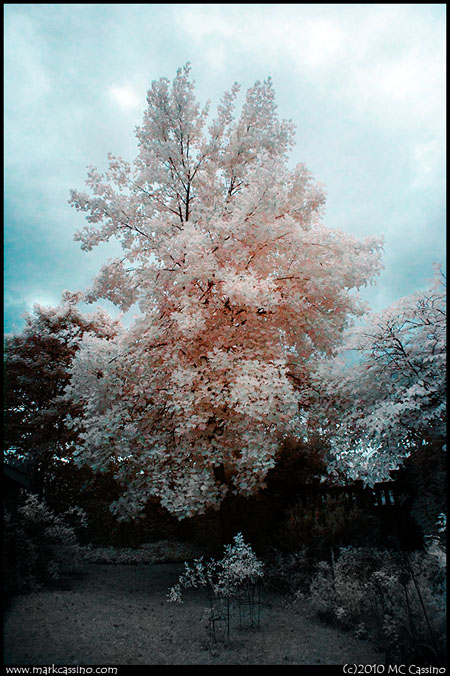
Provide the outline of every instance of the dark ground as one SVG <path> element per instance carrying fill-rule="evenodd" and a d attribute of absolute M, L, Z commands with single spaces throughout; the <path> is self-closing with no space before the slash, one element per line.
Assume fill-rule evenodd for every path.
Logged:
<path fill-rule="evenodd" d="M 229 645 L 211 642 L 204 614 L 209 605 L 205 590 L 199 589 L 186 592 L 182 605 L 167 602 L 167 591 L 177 581 L 184 565 L 176 563 L 127 565 L 84 564 L 81 574 L 68 579 L 56 589 L 41 591 L 13 598 L 6 608 L 4 626 L 4 664 L 9 665 L 215 665 L 305 665 L 384 664 L 384 655 L 376 652 L 369 642 L 355 638 L 350 634 L 312 619 L 298 606 L 290 605 L 283 595 L 262 592 L 260 628 L 240 627 L 237 614 L 232 615 L 230 641 Z"/>

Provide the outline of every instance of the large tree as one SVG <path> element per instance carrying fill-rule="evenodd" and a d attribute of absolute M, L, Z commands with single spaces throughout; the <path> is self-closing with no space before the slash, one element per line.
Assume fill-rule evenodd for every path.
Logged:
<path fill-rule="evenodd" d="M 25 326 L 23 332 L 5 337 L 4 390 L 4 443 L 5 457 L 8 461 L 25 466 L 33 481 L 34 487 L 41 495 L 57 460 L 69 460 L 74 449 L 77 435 L 75 430 L 69 426 L 69 417 L 80 415 L 80 410 L 65 395 L 65 389 L 70 379 L 69 369 L 82 337 L 86 333 L 96 336 L 103 340 L 111 338 L 119 329 L 119 322 L 110 318 L 103 309 L 88 315 L 82 314 L 76 306 L 82 295 L 66 292 L 62 304 L 56 307 L 47 307 L 36 304 L 32 312 L 25 315 Z"/>
<path fill-rule="evenodd" d="M 320 219 L 326 197 L 301 163 L 290 171 L 286 160 L 294 138 L 293 123 L 278 119 L 271 80 L 257 83 L 248 90 L 239 116 L 234 116 L 238 84 L 222 97 L 215 119 L 208 121 L 209 107 L 199 108 L 188 65 L 178 70 L 172 84 L 164 77 L 152 83 L 142 125 L 136 129 L 139 153 L 133 164 L 109 154 L 109 167 L 104 176 L 91 167 L 87 182 L 89 192 L 72 191 L 71 204 L 86 215 L 89 223 L 76 236 L 86 250 L 114 237 L 122 244 L 123 256 L 104 265 L 87 296 L 91 300 L 106 297 L 125 311 L 137 302 L 141 314 L 124 334 L 109 342 L 87 336 L 73 366 L 72 397 L 85 402 L 80 461 L 101 469 L 114 460 L 127 491 L 116 506 L 118 514 L 137 514 L 151 495 L 181 518 L 220 504 L 228 491 L 248 495 L 263 487 L 267 470 L 273 466 L 280 440 L 288 434 L 300 437 L 305 433 L 301 413 L 302 386 L 308 375 L 310 357 L 317 351 L 332 352 L 350 318 L 364 310 L 355 289 L 370 282 L 379 271 L 381 242 L 371 236 L 362 241 L 348 234 L 326 228 Z"/>
<path fill-rule="evenodd" d="M 413 293 L 399 300 L 381 312 L 368 314 L 363 323 L 349 331 L 341 349 L 356 351 L 357 358 L 350 366 L 343 355 L 318 360 L 316 370 L 312 369 L 312 404 L 310 412 L 316 411 L 317 417 L 327 421 L 333 451 L 329 467 L 350 479 L 362 479 L 369 484 L 388 479 L 391 471 L 398 468 L 406 458 L 420 450 L 443 448 L 446 436 L 446 298 L 445 279 L 437 265 L 434 279 L 428 288 Z"/>

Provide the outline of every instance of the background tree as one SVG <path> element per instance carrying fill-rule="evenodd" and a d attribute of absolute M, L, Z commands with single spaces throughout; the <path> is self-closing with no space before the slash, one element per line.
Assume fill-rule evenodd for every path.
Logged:
<path fill-rule="evenodd" d="M 115 506 L 118 514 L 137 514 L 151 495 L 181 518 L 220 504 L 229 491 L 248 496 L 263 487 L 267 471 L 273 466 L 280 441 L 287 435 L 301 438 L 304 432 L 301 410 L 302 390 L 309 371 L 309 359 L 318 351 L 332 353 L 350 316 L 364 311 L 355 289 L 371 281 L 380 268 L 381 241 L 371 237 L 362 241 L 336 230 L 327 229 L 320 219 L 325 196 L 301 163 L 290 171 L 286 160 L 294 138 L 293 123 L 278 120 L 271 78 L 249 89 L 238 118 L 233 111 L 239 86 L 235 84 L 222 98 L 216 118 L 206 127 L 209 109 L 196 103 L 188 65 L 178 70 L 171 87 L 166 77 L 152 83 L 142 126 L 136 130 L 140 153 L 132 164 L 110 154 L 105 176 L 92 167 L 87 178 L 89 193 L 72 191 L 71 204 L 87 216 L 88 223 L 76 236 L 86 251 L 114 236 L 122 244 L 123 258 L 107 262 L 97 277 L 87 298 L 107 298 L 125 310 L 137 302 L 141 315 L 126 332 L 107 342 L 87 335 L 74 361 L 71 391 L 75 402 L 84 402 L 79 460 L 99 470 L 117 462 L 117 476 L 128 489 Z"/>
<path fill-rule="evenodd" d="M 446 436 L 446 297 L 445 280 L 437 265 L 435 277 L 428 289 L 406 296 L 381 312 L 369 314 L 364 324 L 350 331 L 342 350 L 357 350 L 359 360 L 349 367 L 341 357 L 319 360 L 314 381 L 318 417 L 328 416 L 333 453 L 330 468 L 340 472 L 349 478 L 360 478 L 369 484 L 388 479 L 390 471 L 399 467 L 404 459 L 420 450 L 422 454 L 437 448 L 442 452 Z"/>
<path fill-rule="evenodd" d="M 68 424 L 68 415 L 79 415 L 80 411 L 65 395 L 64 391 L 70 379 L 69 369 L 82 337 L 86 332 L 102 340 L 109 339 L 118 331 L 119 322 L 111 319 L 102 309 L 91 315 L 84 315 L 75 307 L 82 295 L 67 293 L 63 294 L 63 303 L 57 307 L 34 306 L 33 313 L 25 316 L 26 325 L 22 333 L 5 337 L 4 390 L 4 440 L 5 458 L 11 462 L 19 462 L 26 467 L 32 479 L 35 490 L 41 495 L 57 460 L 68 460 L 73 451 L 77 434 Z"/>

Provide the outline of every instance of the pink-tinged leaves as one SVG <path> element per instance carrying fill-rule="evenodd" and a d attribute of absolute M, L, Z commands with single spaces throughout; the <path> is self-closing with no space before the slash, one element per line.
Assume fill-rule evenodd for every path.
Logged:
<path fill-rule="evenodd" d="M 88 224 L 76 237 L 87 250 L 114 236 L 122 245 L 123 259 L 107 263 L 101 270 L 86 298 L 107 298 L 125 310 L 136 301 L 142 314 L 129 329 L 107 346 L 86 338 L 73 366 L 73 394 L 86 400 L 81 458 L 104 467 L 114 458 L 118 476 L 128 490 L 117 506 L 118 513 L 139 511 L 150 496 L 158 496 L 166 507 L 181 517 L 218 505 L 228 489 L 247 494 L 260 489 L 285 435 L 302 435 L 305 427 L 300 412 L 303 394 L 298 384 L 308 382 L 311 356 L 334 352 L 350 317 L 364 311 L 355 289 L 372 281 L 380 269 L 381 240 L 363 240 L 326 228 L 321 220 L 325 193 L 302 164 L 290 171 L 286 158 L 295 138 L 292 122 L 278 119 L 272 81 L 258 82 L 248 90 L 240 115 L 234 113 L 238 84 L 223 96 L 215 118 L 206 129 L 208 107 L 197 104 L 189 65 L 179 70 L 171 84 L 165 77 L 152 83 L 142 125 L 137 128 L 138 156 L 131 165 L 110 153 L 106 176 L 90 168 L 87 193 L 73 191 L 71 205 L 87 215 Z M 224 469 L 226 486 L 215 477 L 218 466 Z"/>

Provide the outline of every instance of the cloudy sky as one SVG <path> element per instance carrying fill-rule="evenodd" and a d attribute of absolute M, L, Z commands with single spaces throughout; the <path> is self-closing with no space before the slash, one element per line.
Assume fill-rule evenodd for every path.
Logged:
<path fill-rule="evenodd" d="M 213 111 L 222 94 L 237 80 L 244 90 L 271 75 L 281 118 L 292 119 L 297 126 L 297 143 L 289 163 L 304 162 L 327 190 L 326 224 L 360 235 L 385 235 L 384 269 L 376 285 L 363 292 L 375 311 L 428 284 L 434 260 L 445 265 L 445 4 L 6 4 L 4 25 L 5 163 L 4 304 L 5 332 L 17 332 L 24 326 L 21 315 L 36 303 L 57 305 L 64 289 L 86 289 L 103 260 L 113 253 L 105 246 L 86 254 L 72 238 L 85 220 L 68 204 L 70 188 L 83 189 L 87 164 L 105 170 L 108 151 L 132 161 L 136 154 L 135 126 L 141 123 L 146 92 L 152 81 L 164 76 L 172 80 L 178 67 L 190 61 L 200 103 L 211 100 Z"/>

